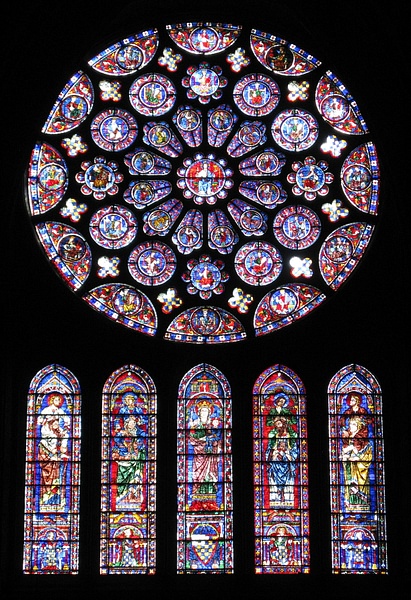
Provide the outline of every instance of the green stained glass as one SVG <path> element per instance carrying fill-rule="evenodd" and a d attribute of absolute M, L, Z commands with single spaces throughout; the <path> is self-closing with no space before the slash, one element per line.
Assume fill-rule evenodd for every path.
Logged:
<path fill-rule="evenodd" d="M 156 426 L 157 399 L 155 386 L 148 374 L 135 365 L 126 365 L 113 373 L 106 382 L 103 392 L 102 419 L 102 446 L 101 531 L 100 574 L 154 574 L 156 566 Z"/>

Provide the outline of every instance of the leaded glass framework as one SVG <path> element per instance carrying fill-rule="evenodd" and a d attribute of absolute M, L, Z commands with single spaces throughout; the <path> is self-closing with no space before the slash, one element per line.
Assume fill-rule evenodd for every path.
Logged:
<path fill-rule="evenodd" d="M 253 391 L 253 451 L 254 473 L 255 571 L 258 574 L 308 573 L 310 566 L 308 472 L 308 459 L 305 387 L 299 377 L 288 367 L 281 365 L 274 365 L 263 372 L 255 383 Z"/>
<path fill-rule="evenodd" d="M 26 439 L 25 506 L 23 571 L 27 574 L 77 574 L 79 565 L 79 508 L 80 496 L 81 398 L 79 382 L 67 368 L 53 363 L 41 369 L 31 381 L 28 394 Z"/>
<path fill-rule="evenodd" d="M 372 374 L 360 365 L 351 364 L 338 371 L 329 383 L 328 394 L 329 416 L 329 444 L 331 500 L 332 552 L 332 569 L 335 574 L 387 574 L 387 545 L 383 430 L 382 399 L 380 385 Z"/>
<path fill-rule="evenodd" d="M 190 21 L 140 31 L 110 45 L 84 63 L 63 88 L 52 107 L 31 154 L 27 175 L 27 207 L 39 242 L 58 275 L 85 303 L 111 320 L 137 332 L 177 342 L 204 344 L 221 344 L 269 334 L 304 317 L 332 297 L 357 266 L 367 248 L 377 223 L 380 183 L 378 153 L 357 103 L 343 83 L 313 55 L 277 35 L 235 24 Z"/>
<path fill-rule="evenodd" d="M 101 532 L 100 574 L 154 574 L 156 567 L 156 465 L 157 401 L 156 388 L 150 376 L 142 369 L 134 365 L 126 365 L 115 371 L 106 381 L 103 391 L 102 409 Z"/>
<path fill-rule="evenodd" d="M 178 488 L 177 531 L 177 570 L 179 574 L 201 573 L 216 574 L 233 572 L 233 518 L 231 436 L 232 419 L 231 412 L 231 389 L 225 376 L 213 366 L 203 363 L 191 369 L 183 378 L 180 384 L 178 394 L 177 452 L 178 466 L 177 474 Z"/>

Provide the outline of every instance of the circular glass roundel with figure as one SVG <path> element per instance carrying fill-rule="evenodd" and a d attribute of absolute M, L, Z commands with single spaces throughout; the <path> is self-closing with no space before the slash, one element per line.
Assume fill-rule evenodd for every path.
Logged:
<path fill-rule="evenodd" d="M 49 261 L 70 289 L 92 308 L 111 320 L 140 333 L 182 343 L 221 344 L 267 335 L 304 317 L 334 295 L 351 275 L 367 249 L 377 223 L 380 177 L 377 152 L 359 107 L 343 83 L 308 51 L 276 35 L 237 25 L 190 22 L 132 32 L 81 64 L 54 101 L 29 160 L 26 185 L 27 206 L 35 232 Z"/>

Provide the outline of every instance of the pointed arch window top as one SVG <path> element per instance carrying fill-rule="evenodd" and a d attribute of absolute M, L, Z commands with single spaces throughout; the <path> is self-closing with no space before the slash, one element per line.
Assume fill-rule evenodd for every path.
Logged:
<path fill-rule="evenodd" d="M 309 573 L 310 567 L 308 473 L 308 455 L 305 388 L 298 375 L 284 365 L 274 365 L 263 372 L 256 381 L 253 390 L 253 440 L 254 496 L 255 570 L 256 574 L 282 574 Z"/>
<path fill-rule="evenodd" d="M 328 390 L 329 420 L 330 489 L 331 505 L 332 543 L 332 567 L 335 574 L 387 573 L 387 548 L 384 450 L 382 400 L 380 385 L 374 376 L 365 368 L 356 364 L 350 364 L 338 371 L 330 381 Z"/>
<path fill-rule="evenodd" d="M 232 420 L 231 411 L 231 391 L 228 381 L 220 371 L 212 366 L 204 363 L 192 368 L 183 378 L 179 386 L 177 414 L 177 460 L 178 504 L 177 521 L 177 570 L 179 574 L 187 573 L 232 574 L 234 565 L 233 550 L 233 521 L 231 435 Z"/>
<path fill-rule="evenodd" d="M 26 453 L 25 519 L 24 540 L 23 571 L 27 574 L 77 574 L 79 566 L 80 454 L 81 456 L 81 403 L 80 386 L 75 376 L 66 368 L 60 365 L 52 364 L 39 371 L 30 384 L 27 408 Z"/>
<path fill-rule="evenodd" d="M 134 365 L 125 365 L 113 373 L 106 382 L 103 390 L 102 407 L 101 526 L 100 574 L 143 574 L 154 575 L 156 568 L 156 485 L 157 394 L 153 379 L 142 369 Z"/>

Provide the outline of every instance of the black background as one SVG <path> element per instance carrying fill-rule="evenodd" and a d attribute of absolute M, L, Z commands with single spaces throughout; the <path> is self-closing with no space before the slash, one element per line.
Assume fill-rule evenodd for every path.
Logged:
<path fill-rule="evenodd" d="M 252 2 L 241 6 L 235 1 L 117 2 L 103 0 L 78 3 L 33 2 L 23 8 L 19 2 L 2 8 L 2 149 L 0 206 L 6 208 L 2 239 L 2 319 L 1 468 L 1 591 L 9 589 L 8 598 L 71 597 L 78 592 L 94 593 L 99 598 L 147 593 L 172 594 L 182 597 L 253 598 L 261 594 L 294 598 L 323 593 L 325 597 L 408 598 L 410 541 L 409 386 L 408 298 L 409 266 L 408 226 L 409 123 L 410 119 L 408 30 L 402 2 L 377 7 L 375 2 Z M 291 326 L 255 340 L 217 346 L 181 345 L 147 337 L 121 327 L 92 310 L 65 286 L 44 258 L 34 236 L 24 201 L 23 178 L 32 148 L 58 94 L 86 56 L 91 56 L 110 44 L 147 27 L 188 21 L 239 23 L 278 35 L 311 53 L 340 78 L 357 101 L 378 149 L 382 179 L 380 219 L 369 249 L 357 269 L 331 301 Z M 235 575 L 226 576 L 175 576 L 175 435 L 177 386 L 186 371 L 202 361 L 221 369 L 230 382 L 233 396 L 235 520 Z M 107 377 L 118 367 L 132 362 L 147 371 L 156 383 L 159 397 L 158 492 L 158 573 L 154 576 L 98 576 L 100 420 L 101 390 Z M 76 576 L 25 576 L 21 575 L 24 496 L 25 407 L 28 385 L 38 370 L 51 363 L 63 364 L 77 376 L 83 391 L 83 415 L 80 573 Z M 385 576 L 331 576 L 327 446 L 327 384 L 341 367 L 354 362 L 373 372 L 383 390 L 389 575 Z M 255 380 L 263 370 L 278 362 L 297 372 L 307 389 L 310 467 L 311 569 L 310 575 L 260 576 L 253 575 L 251 439 L 251 392 Z"/>

